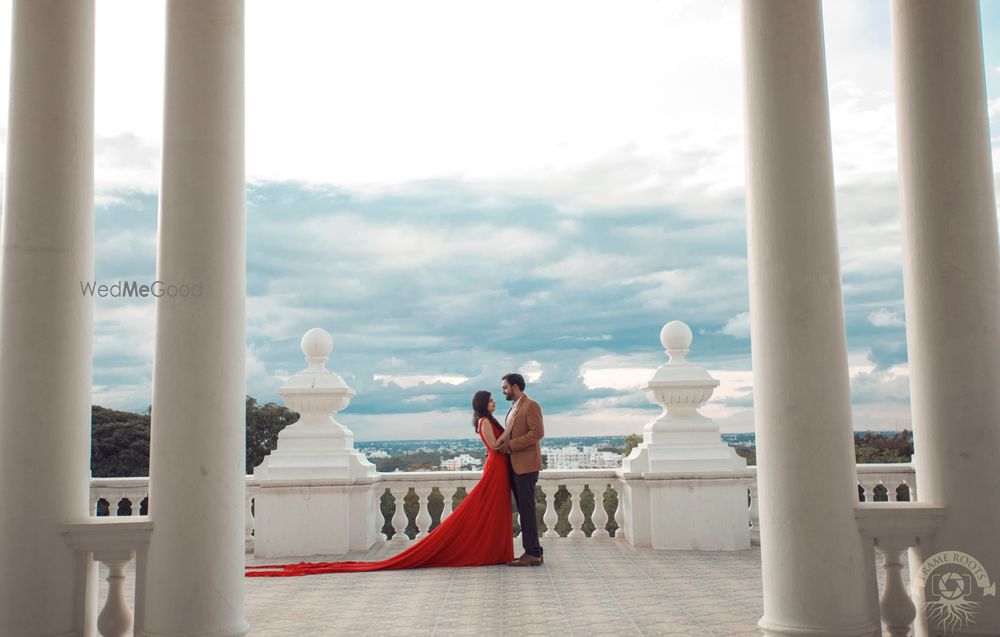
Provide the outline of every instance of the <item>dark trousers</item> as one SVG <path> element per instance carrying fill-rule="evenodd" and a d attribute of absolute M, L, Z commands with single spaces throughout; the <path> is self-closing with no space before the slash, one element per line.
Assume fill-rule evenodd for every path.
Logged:
<path fill-rule="evenodd" d="M 533 472 L 522 474 L 516 474 L 510 464 L 508 456 L 508 467 L 510 479 L 510 485 L 519 515 L 522 543 L 526 553 L 539 558 L 543 555 L 543 550 L 539 542 L 535 500 L 535 487 L 538 477 L 538 472 Z"/>

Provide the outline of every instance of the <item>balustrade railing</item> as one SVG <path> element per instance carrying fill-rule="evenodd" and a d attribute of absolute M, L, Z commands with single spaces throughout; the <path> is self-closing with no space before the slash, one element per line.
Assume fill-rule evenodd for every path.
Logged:
<path fill-rule="evenodd" d="M 546 470 L 541 473 L 536 493 L 540 531 L 544 538 L 560 538 L 623 539 L 620 479 L 614 469 L 592 470 Z M 468 471 L 387 472 L 378 476 L 380 513 L 376 518 L 381 536 L 390 541 L 408 541 L 426 534 L 448 516 L 480 479 L 482 472 Z M 90 483 L 91 516 L 137 516 L 146 514 L 148 507 L 148 477 L 128 478 L 94 478 Z M 859 501 L 916 501 L 916 488 L 912 464 L 858 464 L 857 468 Z M 759 542 L 759 519 L 757 501 L 756 467 L 747 467 L 754 476 L 745 479 L 752 541 Z M 246 549 L 252 551 L 254 523 L 254 497 L 258 490 L 258 481 L 247 475 L 246 508 Z M 512 509 L 512 522 L 515 532 L 519 531 L 516 510 Z M 399 498 L 403 498 L 404 506 L 398 507 Z M 598 500 L 603 506 L 594 506 Z"/>
<path fill-rule="evenodd" d="M 624 483 L 615 469 L 592 470 L 546 470 L 541 473 L 536 490 L 536 503 L 540 532 L 545 539 L 567 538 L 594 541 L 625 540 L 622 498 Z M 376 499 L 379 514 L 375 516 L 379 537 L 388 542 L 410 542 L 427 534 L 451 514 L 479 481 L 482 472 L 466 471 L 428 471 L 377 474 Z M 148 520 L 148 477 L 129 478 L 93 478 L 90 489 L 90 513 L 93 518 L 135 518 L 127 534 L 121 535 L 126 527 L 75 526 L 71 533 L 87 538 L 111 534 L 114 551 L 94 557 L 111 568 L 109 596 L 104 606 L 102 626 L 114 635 L 131 623 L 131 615 L 121 592 L 125 564 L 141 553 L 152 524 Z M 864 502 L 916 500 L 914 469 L 911 464 L 858 464 L 857 468 L 859 500 Z M 756 467 L 749 467 L 749 476 L 741 479 L 746 485 L 751 541 L 759 543 Z M 247 475 L 246 504 L 246 551 L 253 552 L 254 499 L 259 490 L 259 480 Z M 892 578 L 883 600 L 886 610 L 904 606 L 897 590 L 901 584 L 891 553 L 886 550 L 887 572 Z M 516 509 L 512 508 L 512 525 L 516 535 L 520 530 Z M 97 540 L 76 541 L 81 548 Z"/>

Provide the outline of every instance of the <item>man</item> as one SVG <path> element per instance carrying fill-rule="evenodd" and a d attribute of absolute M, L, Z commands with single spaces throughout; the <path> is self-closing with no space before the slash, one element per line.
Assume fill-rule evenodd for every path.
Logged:
<path fill-rule="evenodd" d="M 522 542 L 525 553 L 508 565 L 514 566 L 538 566 L 543 564 L 543 551 L 539 542 L 535 503 L 535 486 L 542 466 L 540 441 L 544 435 L 543 417 L 539 404 L 524 394 L 525 380 L 521 374 L 510 373 L 503 376 L 501 388 L 505 398 L 513 403 L 505 419 L 505 431 L 497 441 L 495 449 L 508 455 L 510 484 L 519 514 Z"/>

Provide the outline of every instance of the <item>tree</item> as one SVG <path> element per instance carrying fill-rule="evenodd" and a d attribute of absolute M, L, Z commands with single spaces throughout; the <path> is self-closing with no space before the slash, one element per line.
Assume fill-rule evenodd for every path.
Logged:
<path fill-rule="evenodd" d="M 642 435 L 633 433 L 625 437 L 623 455 L 627 457 L 633 449 L 639 445 L 643 440 Z"/>
<path fill-rule="evenodd" d="M 91 455 L 91 469 L 93 477 L 122 477 L 147 476 L 149 464 L 150 418 L 149 413 L 143 414 L 107 409 L 99 406 L 92 406 Z"/>
<path fill-rule="evenodd" d="M 913 442 L 912 433 L 906 429 L 895 434 L 887 436 L 882 434 L 870 432 L 855 432 L 855 440 L 856 462 L 861 463 L 903 463 L 910 462 L 913 452 Z"/>
<path fill-rule="evenodd" d="M 252 396 L 246 396 L 246 473 L 250 474 L 256 466 L 260 464 L 265 456 L 277 447 L 278 433 L 287 426 L 296 422 L 300 418 L 298 413 L 284 406 L 273 403 L 267 403 L 260 406 Z"/>

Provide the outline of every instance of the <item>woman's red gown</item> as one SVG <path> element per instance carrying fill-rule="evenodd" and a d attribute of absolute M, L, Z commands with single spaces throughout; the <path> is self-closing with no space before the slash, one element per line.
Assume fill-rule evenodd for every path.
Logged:
<path fill-rule="evenodd" d="M 491 449 L 484 439 L 487 455 L 481 479 L 452 513 L 428 535 L 395 556 L 379 562 L 305 562 L 286 564 L 247 566 L 247 577 L 282 577 L 341 572 L 354 572 L 419 568 L 491 565 L 513 561 L 512 513 L 507 461 L 506 455 Z M 503 431 L 491 423 L 495 438 Z"/>

